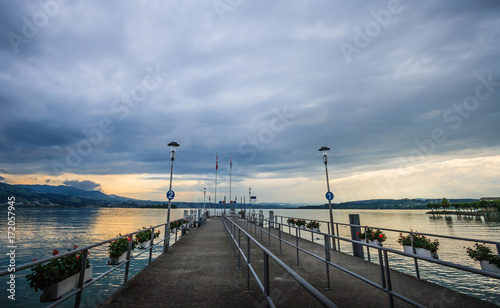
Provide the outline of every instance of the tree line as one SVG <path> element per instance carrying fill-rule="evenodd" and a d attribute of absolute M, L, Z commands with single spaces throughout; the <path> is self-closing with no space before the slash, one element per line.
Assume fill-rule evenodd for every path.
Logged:
<path fill-rule="evenodd" d="M 446 211 L 451 208 L 454 208 L 457 213 L 462 211 L 469 212 L 475 212 L 481 210 L 481 211 L 496 212 L 500 212 L 500 200 L 495 200 L 489 201 L 483 200 L 474 202 L 460 203 L 451 203 L 445 198 L 443 198 L 441 203 L 430 203 L 426 205 L 432 212 Z"/>

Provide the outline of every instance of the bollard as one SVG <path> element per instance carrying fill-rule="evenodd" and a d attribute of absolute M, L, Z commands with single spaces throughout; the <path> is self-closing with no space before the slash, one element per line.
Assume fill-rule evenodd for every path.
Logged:
<path fill-rule="evenodd" d="M 351 239 L 353 240 L 360 241 L 359 237 L 358 232 L 361 232 L 361 228 L 359 227 L 360 223 L 360 219 L 359 214 L 349 214 L 349 221 L 351 225 L 350 229 L 351 231 Z M 364 256 L 363 245 L 354 243 L 352 243 L 353 251 L 353 255 L 356 257 L 364 259 Z M 357 226 L 351 226 L 353 225 L 359 225 Z"/>
<path fill-rule="evenodd" d="M 263 214 L 263 210 L 259 210 L 259 225 L 263 226 L 263 220 L 264 216 Z"/>
<path fill-rule="evenodd" d="M 269 211 L 269 226 L 270 228 L 274 228 L 274 211 Z"/>

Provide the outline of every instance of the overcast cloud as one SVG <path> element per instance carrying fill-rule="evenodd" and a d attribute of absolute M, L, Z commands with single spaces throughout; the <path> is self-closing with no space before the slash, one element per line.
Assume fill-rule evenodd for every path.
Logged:
<path fill-rule="evenodd" d="M 228 193 L 229 152 L 233 158 L 233 196 L 246 196 L 250 185 L 260 201 L 323 203 L 326 189 L 324 166 L 318 148 L 329 145 L 329 166 L 331 183 L 336 202 L 375 198 L 428 197 L 476 197 L 500 195 L 500 3 L 496 1 L 226 1 L 1 1 L 0 6 L 0 170 L 0 178 L 10 183 L 93 183 L 104 192 L 145 199 L 164 200 L 170 168 L 168 142 L 177 141 L 180 145 L 174 165 L 176 198 L 180 201 L 201 201 L 204 186 L 212 196 L 216 151 L 219 155 L 219 197 Z"/>

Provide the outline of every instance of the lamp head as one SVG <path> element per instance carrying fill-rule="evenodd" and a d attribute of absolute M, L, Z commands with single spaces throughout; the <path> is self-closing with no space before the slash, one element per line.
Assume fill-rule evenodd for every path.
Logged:
<path fill-rule="evenodd" d="M 176 142 L 172 142 L 167 145 L 171 147 L 171 160 L 173 161 L 175 158 L 175 148 L 181 146 Z"/>
<path fill-rule="evenodd" d="M 323 161 L 325 164 L 326 165 L 328 160 L 327 155 L 327 151 L 328 151 L 331 149 L 325 146 L 322 147 L 318 150 L 323 152 Z"/>

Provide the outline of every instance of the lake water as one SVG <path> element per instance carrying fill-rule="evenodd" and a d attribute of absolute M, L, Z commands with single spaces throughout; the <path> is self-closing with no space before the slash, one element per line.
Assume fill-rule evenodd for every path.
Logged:
<path fill-rule="evenodd" d="M 165 222 L 167 214 L 166 209 L 152 209 L 90 208 L 76 209 L 44 208 L 17 208 L 15 212 L 16 216 L 16 264 L 20 265 L 36 259 L 42 259 L 50 256 L 53 249 L 64 251 L 73 247 L 73 245 L 84 246 L 115 237 L 120 233 L 125 234 L 152 225 L 157 225 Z M 408 230 L 462 237 L 500 241 L 500 221 L 487 221 L 482 217 L 433 216 L 425 214 L 426 210 L 334 210 L 334 221 L 348 224 L 348 214 L 360 214 L 361 224 L 384 228 Z M 429 280 L 484 299 L 500 305 L 500 282 L 494 279 L 437 266 L 424 262 L 419 262 L 422 278 Z M 16 301 L 9 300 L 6 288 L 8 279 L 4 277 L 0 278 L 2 286 L 0 293 L 0 307 L 44 307 L 47 303 L 39 303 L 41 291 L 37 292 L 29 288 L 24 276 L 30 272 L 29 269 L 16 273 Z M 123 268 L 109 275 L 85 291 L 81 307 L 95 307 L 123 283 Z M 468 258 L 464 247 L 473 246 L 472 242 L 455 241 L 440 239 L 439 255 L 440 259 L 479 268 L 479 264 Z M 328 210 L 273 210 L 275 215 L 279 215 L 329 221 Z M 91 250 L 90 261 L 94 269 L 94 277 L 110 268 L 106 264 L 108 257 L 106 245 Z M 414 275 L 413 259 L 408 259 L 390 254 L 390 262 L 392 268 Z M 0 238 L 0 253 L 5 257 L 7 252 L 7 208 L 2 208 L 1 222 L 5 235 Z M 145 253 L 131 263 L 131 276 L 135 274 L 147 264 L 148 253 Z M 396 241 L 398 233 L 386 232 L 388 238 L 383 246 L 396 249 L 402 249 Z M 184 209 L 172 209 L 171 220 L 182 218 Z M 340 227 L 340 236 L 350 238 L 350 230 L 346 227 Z M 0 259 L 1 268 L 6 269 L 9 261 L 8 256 Z M 351 251 L 351 243 L 342 243 L 341 250 L 345 252 Z M 62 307 L 73 307 L 74 300 L 70 299 Z M 153 254 L 153 258 L 162 253 L 159 246 Z M 372 253 L 372 261 L 377 261 L 376 256 Z M 264 210 L 265 217 L 269 215 L 269 210 Z"/>

